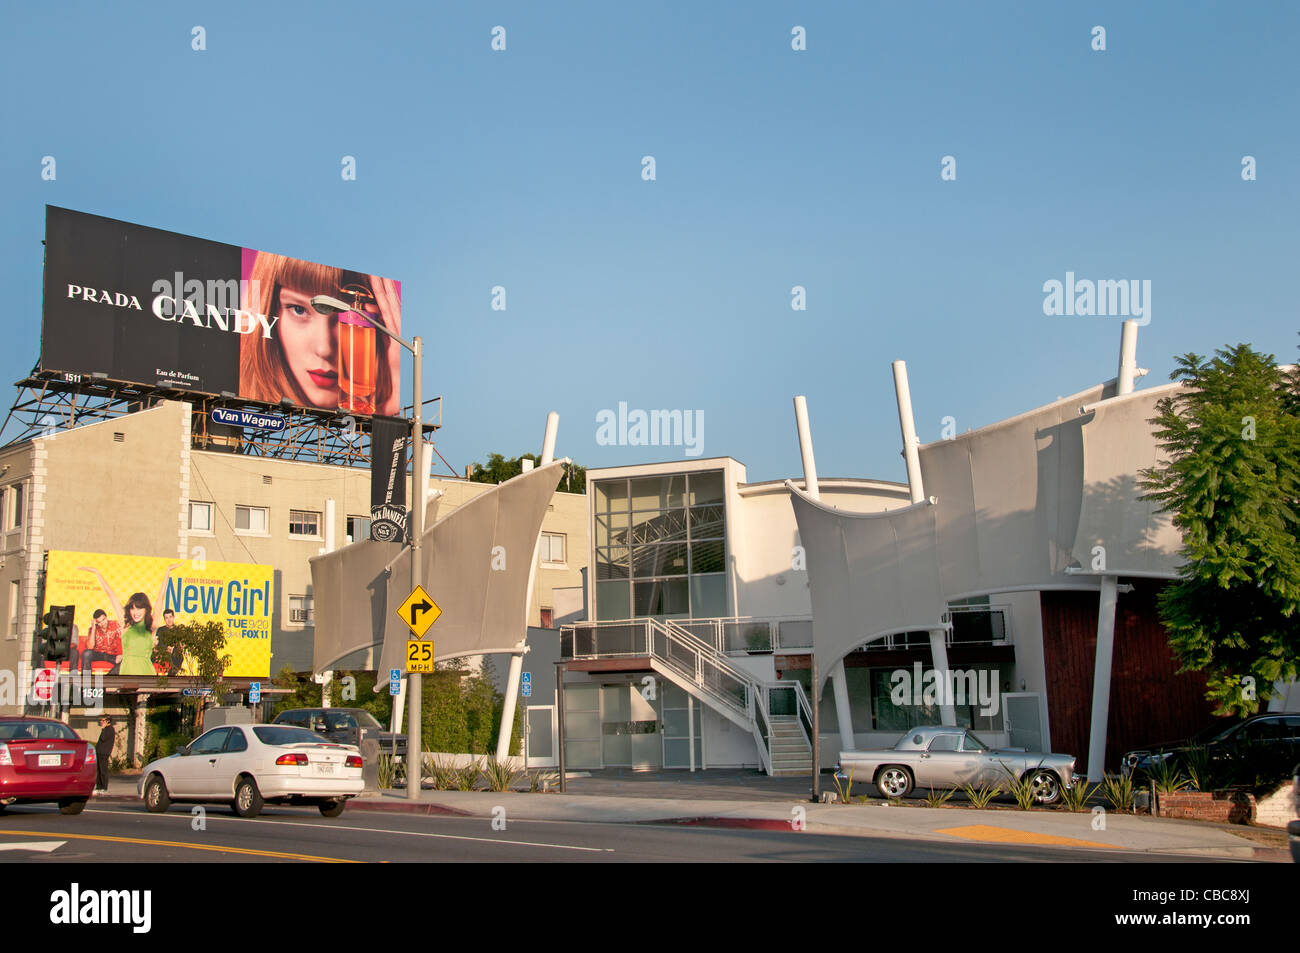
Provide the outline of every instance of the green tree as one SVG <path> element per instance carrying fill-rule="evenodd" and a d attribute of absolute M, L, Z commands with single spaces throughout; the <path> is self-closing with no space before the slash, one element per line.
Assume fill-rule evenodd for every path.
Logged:
<path fill-rule="evenodd" d="M 1295 378 L 1276 366 L 1272 355 L 1262 355 L 1243 344 L 1218 351 L 1213 361 L 1192 353 L 1179 357 L 1172 377 L 1186 386 L 1158 402 L 1153 425 L 1168 461 L 1141 474 L 1145 498 L 1158 501 L 1184 536 L 1179 579 L 1164 588 L 1159 601 L 1160 614 L 1183 671 L 1194 670 L 1207 674 L 1207 696 L 1221 714 L 1251 714 L 1271 695 L 1275 681 L 1296 678 L 1300 646 L 1300 507 L 1300 389 Z"/>
<path fill-rule="evenodd" d="M 523 472 L 523 459 L 530 459 L 536 464 L 540 462 L 540 454 L 527 453 L 515 458 L 508 459 L 498 453 L 490 453 L 486 464 L 474 463 L 470 481 L 493 484 L 499 484 Z M 558 485 L 564 492 L 585 493 L 586 468 L 575 464 L 570 464 L 565 467 L 565 474 Z"/>
<path fill-rule="evenodd" d="M 172 685 L 172 679 L 180 680 L 185 688 L 194 689 L 193 695 L 181 695 L 182 724 L 193 724 L 196 736 L 202 725 L 202 714 L 210 702 L 220 703 L 225 694 L 224 674 L 231 661 L 231 656 L 224 653 L 227 641 L 222 624 L 214 621 L 179 624 L 161 628 L 159 641 L 152 652 L 152 660 L 156 665 L 169 667 L 183 655 L 184 663 L 180 673 L 176 675 L 162 674 L 158 679 L 160 686 Z M 198 694 L 203 689 L 210 689 L 210 695 Z"/>

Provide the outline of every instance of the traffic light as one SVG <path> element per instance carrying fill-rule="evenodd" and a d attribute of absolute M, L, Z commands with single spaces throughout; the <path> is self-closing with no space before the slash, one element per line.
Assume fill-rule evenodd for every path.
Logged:
<path fill-rule="evenodd" d="M 45 617 L 47 627 L 41 634 L 43 642 L 43 653 L 46 660 L 56 662 L 68 660 L 70 656 L 75 606 L 51 606 Z"/>

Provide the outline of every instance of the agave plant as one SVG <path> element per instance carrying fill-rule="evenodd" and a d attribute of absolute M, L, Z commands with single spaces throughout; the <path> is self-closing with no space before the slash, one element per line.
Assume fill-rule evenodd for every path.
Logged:
<path fill-rule="evenodd" d="M 1186 770 L 1191 785 L 1197 792 L 1205 792 L 1213 790 L 1213 783 L 1211 777 L 1211 765 L 1208 749 L 1202 746 L 1195 746 L 1186 750 L 1182 756 L 1182 762 Z"/>
<path fill-rule="evenodd" d="M 515 783 L 524 772 L 519 769 L 509 760 L 499 760 L 494 756 L 487 759 L 481 772 L 488 785 L 489 790 L 495 792 L 503 792 L 510 791 Z"/>
<path fill-rule="evenodd" d="M 559 779 L 558 772 L 543 770 L 528 772 L 529 786 L 530 793 L 536 793 L 542 790 L 549 790 L 549 786 Z"/>
<path fill-rule="evenodd" d="M 475 791 L 482 771 L 479 759 L 473 758 L 470 763 L 457 769 L 453 769 L 452 785 L 455 790 L 462 791 Z"/>
<path fill-rule="evenodd" d="M 853 769 L 850 768 L 846 778 L 842 781 L 837 773 L 832 775 L 840 803 L 851 804 L 851 792 L 853 781 Z"/>
<path fill-rule="evenodd" d="M 393 787 L 396 775 L 396 767 L 391 756 L 387 754 L 380 754 L 376 762 L 377 772 L 377 782 L 380 789 L 385 790 Z"/>
<path fill-rule="evenodd" d="M 458 771 L 450 761 L 429 755 L 423 759 L 423 774 L 431 779 L 433 788 L 437 790 L 452 790 L 457 789 Z"/>
<path fill-rule="evenodd" d="M 929 808 L 938 808 L 943 806 L 946 802 L 952 798 L 955 792 L 954 789 L 943 789 L 937 793 L 932 786 L 926 798 L 926 803 Z"/>
<path fill-rule="evenodd" d="M 1000 787 L 984 784 L 977 789 L 967 783 L 962 789 L 970 802 L 980 809 L 985 808 L 992 799 L 1003 793 Z"/>
<path fill-rule="evenodd" d="M 1037 791 L 1031 773 L 1019 778 L 1004 764 L 1003 769 L 1007 776 L 1007 786 L 1021 810 L 1029 810 L 1035 805 Z"/>
<path fill-rule="evenodd" d="M 1148 771 L 1148 776 L 1157 794 L 1173 794 L 1187 787 L 1191 782 L 1179 769 L 1173 757 L 1161 760 Z"/>
<path fill-rule="evenodd" d="M 1128 773 L 1123 775 L 1106 775 L 1101 783 L 1102 791 L 1114 811 L 1118 813 L 1125 813 L 1131 811 L 1135 792 L 1133 775 Z"/>
<path fill-rule="evenodd" d="M 1089 788 L 1085 780 L 1077 780 L 1072 786 L 1062 789 L 1062 803 L 1066 810 L 1073 812 L 1080 812 L 1087 809 L 1087 803 L 1101 787 L 1100 783 L 1094 784 Z"/>

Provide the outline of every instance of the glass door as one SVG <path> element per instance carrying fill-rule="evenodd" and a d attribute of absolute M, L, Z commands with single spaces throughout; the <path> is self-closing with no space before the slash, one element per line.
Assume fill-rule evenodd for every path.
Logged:
<path fill-rule="evenodd" d="M 659 720 L 654 698 L 646 698 L 637 685 L 622 684 L 601 686 L 601 720 L 603 761 L 606 766 L 621 766 L 647 769 L 660 767 L 662 763 L 662 751 L 659 736 Z"/>
<path fill-rule="evenodd" d="M 694 769 L 703 767 L 701 719 L 702 705 L 681 688 L 670 682 L 663 680 L 658 683 L 663 713 L 663 767 L 668 768 Z M 692 762 L 692 746 L 694 750 L 694 758 Z"/>

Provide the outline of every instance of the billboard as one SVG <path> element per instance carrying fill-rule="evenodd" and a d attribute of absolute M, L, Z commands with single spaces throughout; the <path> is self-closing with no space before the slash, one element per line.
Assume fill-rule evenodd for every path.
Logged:
<path fill-rule="evenodd" d="M 194 662 L 182 652 L 155 661 L 154 650 L 162 641 L 159 630 L 170 624 L 216 621 L 224 625 L 227 642 L 224 652 L 232 658 L 226 676 L 269 677 L 272 610 L 275 604 L 272 566 L 206 561 L 199 570 L 193 561 L 115 554 L 49 551 L 41 616 L 53 605 L 75 606 L 74 661 L 60 663 L 60 669 L 128 676 L 195 675 Z"/>
<path fill-rule="evenodd" d="M 373 321 L 401 335 L 400 284 L 392 279 L 47 206 L 41 369 L 212 394 L 233 393 L 246 400 L 368 415 L 399 413 L 401 347 L 369 323 Z"/>

